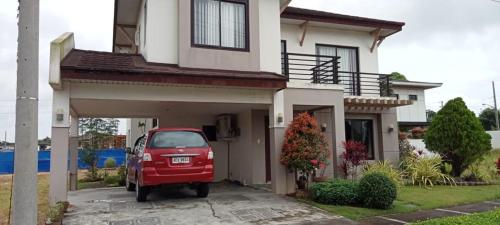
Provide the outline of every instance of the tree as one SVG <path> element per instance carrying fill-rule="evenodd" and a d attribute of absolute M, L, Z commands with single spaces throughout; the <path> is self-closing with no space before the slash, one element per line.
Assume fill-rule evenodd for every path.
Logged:
<path fill-rule="evenodd" d="M 390 76 L 392 80 L 403 81 L 408 81 L 405 75 L 402 74 L 398 72 L 394 72 L 389 75 Z"/>
<path fill-rule="evenodd" d="M 281 163 L 296 172 L 300 171 L 305 179 L 306 186 L 309 179 L 309 174 L 315 170 L 316 166 L 326 162 L 329 155 L 327 142 L 325 137 L 321 131 L 316 120 L 307 113 L 302 113 L 295 117 L 287 129 L 285 134 L 285 138 L 280 159 Z"/>
<path fill-rule="evenodd" d="M 118 130 L 119 120 L 115 119 L 93 118 L 80 118 L 79 121 L 79 128 L 80 134 L 88 138 L 88 142 L 83 143 L 84 147 L 95 149 L 102 148 L 105 142 L 117 134 Z"/>
<path fill-rule="evenodd" d="M 426 118 L 427 122 L 432 122 L 433 118 L 435 117 L 437 113 L 435 111 L 431 110 L 426 110 Z"/>
<path fill-rule="evenodd" d="M 79 118 L 79 133 L 88 138 L 88 141 L 82 143 L 83 147 L 82 153 L 82 161 L 88 165 L 89 165 L 89 172 L 87 175 L 87 181 L 95 181 L 100 179 L 100 178 L 97 172 L 97 168 L 98 156 L 96 150 L 102 147 L 106 141 L 113 137 L 113 135 L 116 135 L 118 131 L 119 120 L 115 119 L 91 118 Z"/>
<path fill-rule="evenodd" d="M 457 177 L 472 163 L 491 150 L 491 136 L 485 132 L 479 120 L 472 111 L 469 110 L 462 98 L 457 98 L 447 102 L 445 106 L 440 110 L 434 118 L 424 137 L 424 141 L 427 148 L 442 155 L 446 160 L 450 161 L 453 166 L 452 174 Z"/>
<path fill-rule="evenodd" d="M 492 108 L 485 108 L 479 115 L 479 120 L 480 120 L 482 125 L 485 130 L 496 130 L 495 110 Z M 500 111 L 497 111 L 497 112 L 500 118 Z"/>

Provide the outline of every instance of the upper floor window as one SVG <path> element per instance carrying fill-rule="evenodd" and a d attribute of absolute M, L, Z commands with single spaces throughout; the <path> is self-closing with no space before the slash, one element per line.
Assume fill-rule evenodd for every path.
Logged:
<path fill-rule="evenodd" d="M 333 56 L 340 57 L 339 62 L 339 71 L 344 72 L 351 72 L 353 73 L 358 72 L 358 49 L 354 47 L 345 47 L 329 45 L 316 45 L 316 51 L 317 55 L 328 56 Z"/>
<path fill-rule="evenodd" d="M 248 17 L 247 13 L 248 9 L 248 0 L 192 0 L 192 42 L 194 46 L 203 47 L 228 48 L 229 49 L 248 50 Z"/>
<path fill-rule="evenodd" d="M 409 95 L 409 100 L 412 100 L 417 101 L 418 100 L 418 96 L 416 95 Z"/>

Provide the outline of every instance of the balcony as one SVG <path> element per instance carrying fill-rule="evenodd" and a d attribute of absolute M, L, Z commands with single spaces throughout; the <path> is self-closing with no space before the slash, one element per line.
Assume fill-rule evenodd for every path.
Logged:
<path fill-rule="evenodd" d="M 345 95 L 350 96 L 363 96 L 384 97 L 388 97 L 392 96 L 392 91 L 391 86 L 392 82 L 389 74 L 385 74 L 358 72 L 339 71 L 339 61 L 340 57 L 292 53 L 284 53 L 282 56 L 282 73 L 291 81 L 308 83 L 331 84 L 343 85 Z"/>

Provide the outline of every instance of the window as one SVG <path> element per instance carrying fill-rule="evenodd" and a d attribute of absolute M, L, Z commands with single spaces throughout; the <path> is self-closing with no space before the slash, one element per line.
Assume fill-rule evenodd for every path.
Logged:
<path fill-rule="evenodd" d="M 366 147 L 368 151 L 368 159 L 373 160 L 375 157 L 374 152 L 373 129 L 373 120 L 350 119 L 345 120 L 346 140 L 352 140 L 357 141 L 363 143 Z"/>
<path fill-rule="evenodd" d="M 194 46 L 201 47 L 210 47 L 247 50 L 249 45 L 248 36 L 248 26 L 247 22 L 248 0 L 192 0 L 192 42 Z"/>
<path fill-rule="evenodd" d="M 418 100 L 418 96 L 416 95 L 409 95 L 409 100 L 412 100 L 417 101 Z"/>
<path fill-rule="evenodd" d="M 158 132 L 153 135 L 150 145 L 151 148 L 186 148 L 205 147 L 209 147 L 204 137 L 199 133 L 187 131 L 161 131 L 163 132 Z"/>
<path fill-rule="evenodd" d="M 282 70 L 282 74 L 284 75 L 286 74 L 286 70 L 285 65 L 286 65 L 285 58 L 285 54 L 287 53 L 287 49 L 286 40 L 281 40 L 281 54 L 282 56 L 281 60 Z"/>
<path fill-rule="evenodd" d="M 340 57 L 338 66 L 339 66 L 339 80 L 344 86 L 347 92 L 351 94 L 357 94 L 356 89 L 357 91 L 356 83 L 357 85 L 357 72 L 359 72 L 358 52 L 358 48 L 354 47 L 346 47 L 330 45 L 316 45 L 316 54 L 322 56 L 331 56 Z M 331 58 L 325 58 L 318 57 L 318 64 Z"/>

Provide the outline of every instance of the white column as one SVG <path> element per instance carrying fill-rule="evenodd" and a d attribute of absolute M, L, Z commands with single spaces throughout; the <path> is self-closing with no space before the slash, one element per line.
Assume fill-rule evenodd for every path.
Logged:
<path fill-rule="evenodd" d="M 18 26 L 19 36 L 18 41 L 16 107 L 15 151 L 14 166 L 12 223 L 12 225 L 36 224 L 37 220 L 37 167 L 38 163 L 37 158 L 38 122 L 38 98 L 39 30 L 39 0 L 32 0 L 30 1 L 19 1 L 19 19 Z"/>
<path fill-rule="evenodd" d="M 269 113 L 270 123 L 270 136 L 271 158 L 271 176 L 273 192 L 279 194 L 286 194 L 295 192 L 295 183 L 294 174 L 289 172 L 287 168 L 281 164 L 280 160 L 286 127 L 293 119 L 293 105 L 286 103 L 284 94 L 284 90 L 274 93 L 273 103 L 270 107 Z"/>
<path fill-rule="evenodd" d="M 78 120 L 78 116 L 71 116 L 71 123 L 69 133 L 70 137 L 69 144 L 69 157 L 70 161 L 69 165 L 70 175 L 70 190 L 73 191 L 77 190 L 78 170 Z"/>
<path fill-rule="evenodd" d="M 60 201 L 67 201 L 68 171 L 69 127 L 70 129 L 70 100 L 69 83 L 64 83 L 62 90 L 53 90 L 52 133 L 52 143 L 50 169 L 50 179 L 49 202 L 51 206 Z"/>

